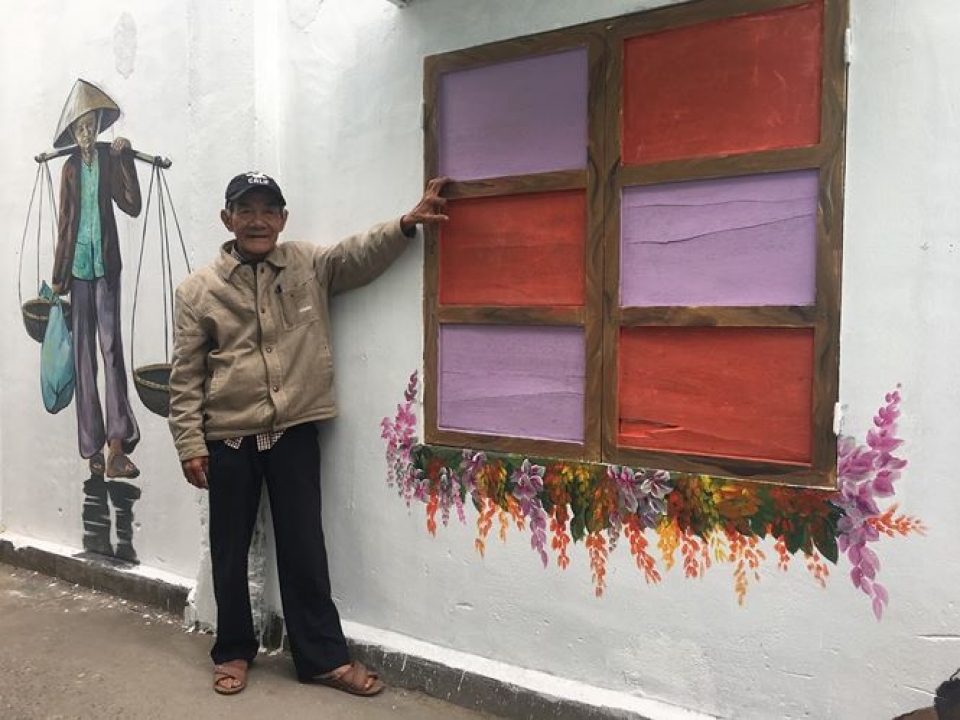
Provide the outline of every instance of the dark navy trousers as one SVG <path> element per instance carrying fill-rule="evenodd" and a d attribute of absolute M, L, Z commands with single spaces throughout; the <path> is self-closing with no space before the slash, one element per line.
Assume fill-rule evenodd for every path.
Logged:
<path fill-rule="evenodd" d="M 273 522 L 284 619 L 298 678 L 304 681 L 350 662 L 338 612 L 332 599 L 321 516 L 320 455 L 317 428 L 312 422 L 288 428 L 271 449 L 260 452 L 254 436 L 244 438 L 237 450 L 220 441 L 209 442 L 209 531 L 215 596 L 217 603 L 217 638 L 210 655 L 216 664 L 236 659 L 253 660 L 260 645 L 253 628 L 248 583 L 248 552 L 259 506 L 262 483 L 266 482 Z"/>

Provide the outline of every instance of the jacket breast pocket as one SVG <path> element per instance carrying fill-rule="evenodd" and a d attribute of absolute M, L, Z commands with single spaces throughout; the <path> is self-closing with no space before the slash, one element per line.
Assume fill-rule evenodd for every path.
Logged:
<path fill-rule="evenodd" d="M 288 329 L 320 321 L 319 292 L 319 284 L 315 278 L 311 278 L 284 289 L 278 293 L 282 312 L 284 327 Z"/>

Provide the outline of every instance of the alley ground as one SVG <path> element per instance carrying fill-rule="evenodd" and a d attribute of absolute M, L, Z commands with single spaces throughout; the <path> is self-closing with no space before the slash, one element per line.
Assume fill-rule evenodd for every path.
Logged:
<path fill-rule="evenodd" d="M 305 718 L 447 720 L 489 717 L 413 692 L 389 689 L 375 699 L 355 698 L 328 688 L 302 685 L 295 681 L 289 656 L 262 654 L 251 672 L 247 691 L 232 697 L 217 696 L 210 687 L 209 636 L 184 632 L 179 618 L 42 575 L 0 564 L 0 717 L 6 720 L 88 718 L 175 718 L 185 720 L 264 718 L 271 720 Z"/>

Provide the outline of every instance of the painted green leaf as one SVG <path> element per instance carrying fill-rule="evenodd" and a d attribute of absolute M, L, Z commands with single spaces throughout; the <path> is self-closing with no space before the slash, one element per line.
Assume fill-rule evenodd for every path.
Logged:
<path fill-rule="evenodd" d="M 585 537 L 586 531 L 585 523 L 582 514 L 579 513 L 574 515 L 570 522 L 570 531 L 572 539 L 576 542 L 580 541 Z"/>
<path fill-rule="evenodd" d="M 839 554 L 838 546 L 836 537 L 825 527 L 824 532 L 819 532 L 813 536 L 813 542 L 823 557 L 835 565 L 838 562 Z"/>
<path fill-rule="evenodd" d="M 749 519 L 750 528 L 755 536 L 762 538 L 766 535 L 768 525 L 770 524 L 770 521 L 763 512 L 752 515 Z"/>
<path fill-rule="evenodd" d="M 805 528 L 801 526 L 796 528 L 790 532 L 786 534 L 784 538 L 787 550 L 790 554 L 794 554 L 800 550 L 804 545 L 806 541 L 806 533 Z"/>

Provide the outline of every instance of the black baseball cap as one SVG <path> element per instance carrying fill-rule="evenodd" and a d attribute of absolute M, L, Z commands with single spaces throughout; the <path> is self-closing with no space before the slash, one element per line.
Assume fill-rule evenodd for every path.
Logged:
<path fill-rule="evenodd" d="M 236 176 L 229 181 L 225 193 L 225 199 L 227 203 L 234 202 L 250 191 L 256 189 L 266 190 L 274 195 L 279 202 L 281 206 L 285 206 L 286 202 L 280 187 L 274 179 L 261 172 L 251 171 Z"/>

